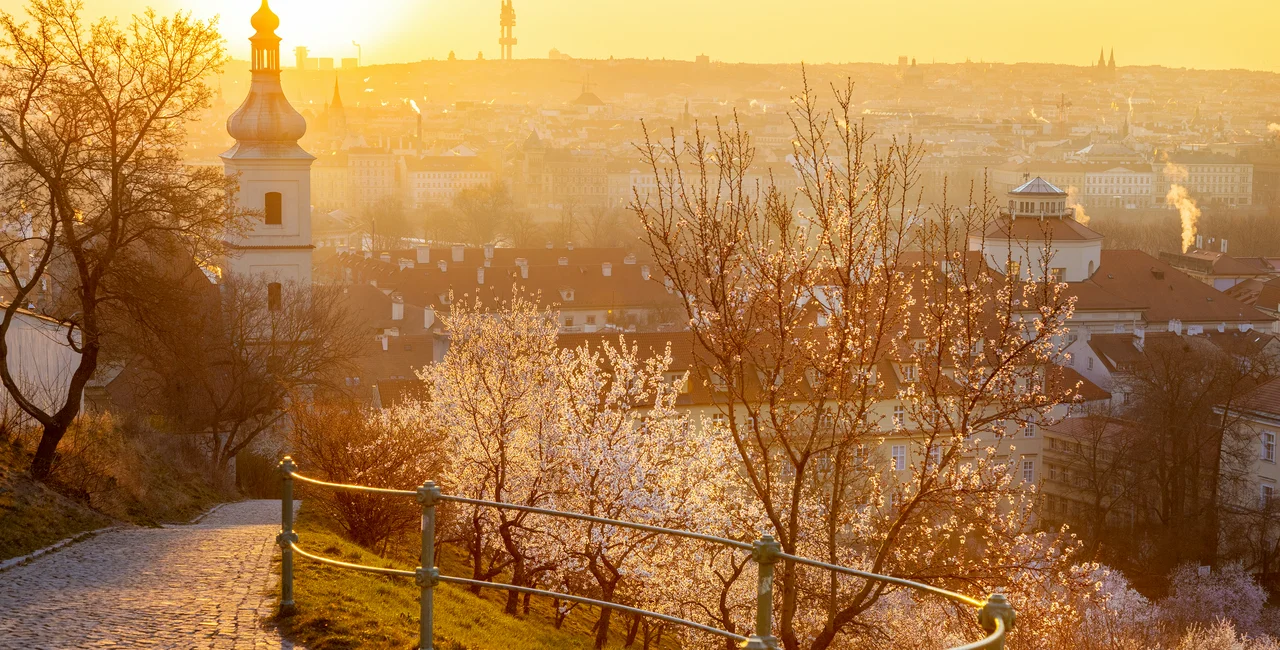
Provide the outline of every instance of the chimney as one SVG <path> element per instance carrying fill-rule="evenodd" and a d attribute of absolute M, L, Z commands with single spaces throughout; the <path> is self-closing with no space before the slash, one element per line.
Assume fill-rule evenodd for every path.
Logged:
<path fill-rule="evenodd" d="M 674 284 L 671 278 L 667 277 L 664 282 L 666 290 L 669 294 L 673 293 L 674 289 Z"/>
<path fill-rule="evenodd" d="M 1224 238 L 1220 240 L 1220 245 L 1221 253 L 1226 254 L 1228 251 L 1228 240 Z"/>
<path fill-rule="evenodd" d="M 440 272 L 446 272 L 448 264 L 446 260 L 438 260 L 437 265 Z"/>
<path fill-rule="evenodd" d="M 1197 234 L 1195 238 L 1195 245 L 1196 249 L 1203 250 L 1203 235 Z"/>
<path fill-rule="evenodd" d="M 640 271 L 641 269 L 641 274 L 642 280 L 647 281 L 650 279 L 650 267 L 647 265 L 642 265 Z"/>
<path fill-rule="evenodd" d="M 363 251 L 363 258 L 366 259 L 371 259 L 372 255 L 372 252 L 368 250 L 364 250 L 366 251 Z"/>
<path fill-rule="evenodd" d="M 410 269 L 415 268 L 415 264 L 414 260 L 403 258 L 398 259 L 398 265 L 400 270 Z"/>
<path fill-rule="evenodd" d="M 391 312 L 391 320 L 396 321 L 400 321 L 404 319 L 404 304 L 403 297 L 398 294 L 392 296 Z"/>
<path fill-rule="evenodd" d="M 452 248 L 452 261 L 457 262 L 464 262 L 464 246 L 460 245 L 453 245 Z"/>
<path fill-rule="evenodd" d="M 1180 320 L 1176 319 L 1171 319 L 1168 324 L 1168 331 L 1172 332 L 1177 335 L 1182 335 L 1182 324 Z"/>
<path fill-rule="evenodd" d="M 415 246 L 416 258 L 417 263 L 425 264 L 430 262 L 430 247 L 423 245 Z"/>
<path fill-rule="evenodd" d="M 550 241 L 548 241 L 545 246 L 546 249 L 553 249 L 553 243 Z"/>
<path fill-rule="evenodd" d="M 484 285 L 485 273 L 485 267 L 481 266 L 482 267 L 477 267 L 477 285 Z"/>
<path fill-rule="evenodd" d="M 612 264 L 608 262 L 604 262 L 602 265 L 602 275 L 605 277 L 610 277 L 612 269 Z"/>
<path fill-rule="evenodd" d="M 384 252 L 379 255 L 379 260 L 385 263 L 390 263 L 391 257 L 389 252 Z"/>
<path fill-rule="evenodd" d="M 624 265 L 632 265 L 636 264 L 637 260 L 636 255 L 630 253 L 624 257 L 623 262 Z"/>
<path fill-rule="evenodd" d="M 1134 345 L 1137 350 L 1141 351 L 1144 349 L 1145 339 L 1145 330 L 1139 329 L 1135 331 Z"/>
<path fill-rule="evenodd" d="M 381 345 L 383 351 L 389 351 L 389 336 L 385 332 L 382 334 L 380 334 L 378 338 L 380 339 Z"/>
<path fill-rule="evenodd" d="M 527 258 L 516 258 L 515 264 L 520 270 L 521 278 L 526 279 L 528 278 L 528 262 Z"/>
<path fill-rule="evenodd" d="M 340 245 L 336 247 L 336 252 L 339 254 L 344 254 L 348 252 L 348 247 L 344 245 Z"/>
<path fill-rule="evenodd" d="M 489 243 L 484 245 L 483 249 L 484 251 L 484 257 L 487 261 L 493 259 L 494 256 L 495 244 Z"/>
<path fill-rule="evenodd" d="M 566 249 L 570 251 L 574 250 L 574 245 L 572 241 L 570 241 L 566 243 Z"/>
<path fill-rule="evenodd" d="M 558 265 L 561 266 L 568 266 L 568 258 L 566 257 L 559 257 L 558 260 Z"/>

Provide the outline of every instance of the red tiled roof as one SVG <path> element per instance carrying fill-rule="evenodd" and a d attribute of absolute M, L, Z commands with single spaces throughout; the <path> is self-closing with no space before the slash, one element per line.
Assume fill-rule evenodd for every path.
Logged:
<path fill-rule="evenodd" d="M 1270 321 L 1271 317 L 1143 252 L 1134 250 L 1102 250 L 1100 267 L 1089 280 L 1070 284 L 1071 290 L 1078 296 L 1077 310 L 1118 308 L 1125 303 L 1144 310 L 1146 321 L 1156 323 L 1176 319 L 1184 322 L 1213 323 L 1232 323 Z"/>

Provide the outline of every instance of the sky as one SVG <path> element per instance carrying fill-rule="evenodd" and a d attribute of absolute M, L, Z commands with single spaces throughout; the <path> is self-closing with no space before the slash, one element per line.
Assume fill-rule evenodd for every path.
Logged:
<path fill-rule="evenodd" d="M 516 0 L 516 58 L 544 58 L 552 47 L 578 58 L 636 57 L 691 59 L 701 53 L 726 62 L 895 62 L 900 54 L 926 62 L 992 61 L 1085 64 L 1096 61 L 1100 47 L 1115 48 L 1118 65 L 1158 65 L 1214 69 L 1242 68 L 1280 72 L 1280 0 L 1070 0 L 1062 2 L 1023 0 L 588 0 Z M 445 58 L 452 49 L 459 58 L 498 58 L 498 0 L 271 0 L 271 6 L 281 17 L 286 63 L 292 63 L 291 48 L 305 44 L 315 56 L 340 58 L 360 54 L 365 65 Z M 248 58 L 249 17 L 262 0 L 84 0 L 88 14 L 126 17 L 149 6 L 168 13 L 183 8 L 202 18 L 218 15 L 232 56 Z M 0 10 L 19 11 L 25 0 L 0 0 Z"/>

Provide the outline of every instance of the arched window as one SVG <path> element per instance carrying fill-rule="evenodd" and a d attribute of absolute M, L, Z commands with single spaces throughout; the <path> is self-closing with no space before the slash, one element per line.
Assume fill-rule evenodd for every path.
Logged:
<path fill-rule="evenodd" d="M 1094 274 L 1095 266 L 1094 261 L 1090 260 L 1088 263 L 1088 276 L 1090 277 Z"/>
<path fill-rule="evenodd" d="M 265 195 L 265 225 L 281 225 L 282 221 L 282 195 L 278 192 L 270 192 Z"/>

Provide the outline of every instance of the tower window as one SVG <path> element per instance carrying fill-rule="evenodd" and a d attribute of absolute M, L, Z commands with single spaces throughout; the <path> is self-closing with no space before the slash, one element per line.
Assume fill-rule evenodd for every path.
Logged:
<path fill-rule="evenodd" d="M 267 289 L 268 291 L 268 307 L 270 311 L 276 311 L 281 308 L 282 300 L 282 288 L 280 283 L 276 282 L 268 283 Z"/>
<path fill-rule="evenodd" d="M 282 195 L 278 192 L 270 192 L 265 195 L 265 223 L 268 225 L 281 225 L 282 221 Z"/>

